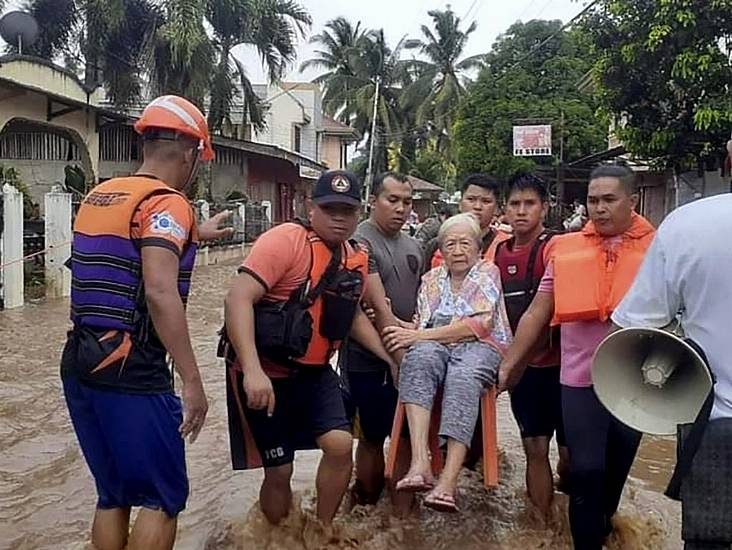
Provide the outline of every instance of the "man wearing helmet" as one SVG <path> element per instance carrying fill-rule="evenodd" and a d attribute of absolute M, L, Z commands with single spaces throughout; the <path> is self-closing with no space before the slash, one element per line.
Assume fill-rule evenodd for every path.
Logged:
<path fill-rule="evenodd" d="M 92 529 L 92 543 L 97 550 L 138 549 L 171 549 L 174 545 L 178 513 L 184 509 L 188 491 L 183 438 L 197 439 L 207 413 L 207 402 L 189 337 L 184 310 L 198 241 L 224 236 L 227 230 L 217 229 L 225 213 L 197 228 L 193 211 L 183 192 L 195 177 L 200 160 L 211 160 L 214 154 L 205 118 L 193 104 L 176 96 L 162 96 L 150 104 L 134 127 L 143 139 L 144 162 L 135 176 L 112 179 L 95 187 L 84 200 L 76 217 L 70 266 L 72 273 L 71 316 L 72 325 L 61 361 L 61 375 L 68 408 L 81 448 L 97 485 L 98 501 Z M 183 382 L 182 401 L 173 392 L 173 377 L 165 358 L 169 353 Z M 130 510 L 134 506 L 142 507 L 130 533 Z"/>

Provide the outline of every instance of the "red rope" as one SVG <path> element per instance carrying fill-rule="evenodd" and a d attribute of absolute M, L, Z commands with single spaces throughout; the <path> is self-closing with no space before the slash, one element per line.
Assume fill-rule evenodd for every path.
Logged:
<path fill-rule="evenodd" d="M 4 264 L 0 265 L 0 271 L 4 270 L 7 267 L 19 263 L 23 262 L 37 256 L 42 255 L 51 250 L 64 246 L 68 245 L 72 243 L 72 241 L 67 241 L 60 244 L 50 246 L 42 250 L 21 258 L 13 260 Z"/>

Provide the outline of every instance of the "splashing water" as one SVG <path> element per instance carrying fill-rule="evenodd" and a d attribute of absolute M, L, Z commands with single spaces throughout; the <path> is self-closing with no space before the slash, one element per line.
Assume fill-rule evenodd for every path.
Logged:
<path fill-rule="evenodd" d="M 410 549 L 440 550 L 454 547 L 467 550 L 570 549 L 571 541 L 566 513 L 567 497 L 558 494 L 547 530 L 530 512 L 524 489 L 524 458 L 516 428 L 506 398 L 499 399 L 500 486 L 495 491 L 484 490 L 479 474 L 465 470 L 459 483 L 460 514 L 446 515 L 419 507 L 415 516 L 402 520 L 392 517 L 386 496 L 378 505 L 341 511 L 331 532 L 325 532 L 315 519 L 313 486 L 320 453 L 308 451 L 297 456 L 293 481 L 295 496 L 290 516 L 278 527 L 269 526 L 256 503 L 262 471 L 233 472 L 230 467 L 223 368 L 215 357 L 216 331 L 221 325 L 223 297 L 235 266 L 219 265 L 196 270 L 188 315 L 194 345 L 210 404 L 208 421 L 198 441 L 186 449 L 191 491 L 188 507 L 180 517 L 177 550 L 217 550 Z M 58 301 L 33 304 L 21 310 L 0 312 L 0 483 L 0 549 L 86 549 L 95 501 L 93 482 L 81 455 L 64 406 L 58 373 L 58 360 L 68 324 L 68 302 Z M 667 480 L 674 456 L 673 441 L 647 438 L 642 447 L 625 494 L 608 546 L 610 550 L 681 549 L 679 507 L 657 492 Z"/>

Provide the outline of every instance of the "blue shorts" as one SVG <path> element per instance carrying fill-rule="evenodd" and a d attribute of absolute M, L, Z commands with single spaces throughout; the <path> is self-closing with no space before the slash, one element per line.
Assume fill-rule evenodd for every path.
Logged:
<path fill-rule="evenodd" d="M 139 506 L 155 510 L 162 510 L 171 518 L 176 517 L 185 507 L 189 491 L 184 452 L 184 442 L 178 430 L 182 420 L 182 408 L 180 399 L 172 393 L 154 394 L 130 394 L 97 389 L 69 377 L 63 380 L 64 393 L 72 422 L 84 456 L 95 480 L 98 496 L 98 508 L 105 509 Z"/>

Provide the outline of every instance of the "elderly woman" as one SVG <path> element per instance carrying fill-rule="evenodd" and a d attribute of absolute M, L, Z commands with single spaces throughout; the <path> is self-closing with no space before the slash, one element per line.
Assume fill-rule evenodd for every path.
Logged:
<path fill-rule="evenodd" d="M 460 214 L 444 222 L 438 234 L 438 242 L 446 263 L 424 275 L 418 298 L 416 328 L 390 327 L 384 330 L 384 340 L 388 350 L 409 349 L 402 363 L 399 380 L 400 398 L 405 405 L 411 438 L 412 460 L 409 472 L 397 485 L 397 491 L 430 491 L 424 501 L 426 506 L 442 511 L 458 511 L 455 501 L 457 480 L 472 439 L 477 420 L 481 393 L 486 386 L 494 384 L 502 350 L 510 344 L 511 332 L 504 305 L 498 267 L 480 259 L 481 229 L 472 214 Z M 440 387 L 444 387 L 439 435 L 442 442 L 447 441 L 447 457 L 445 467 L 436 486 L 431 472 L 428 439 L 431 411 L 436 393 Z"/>

